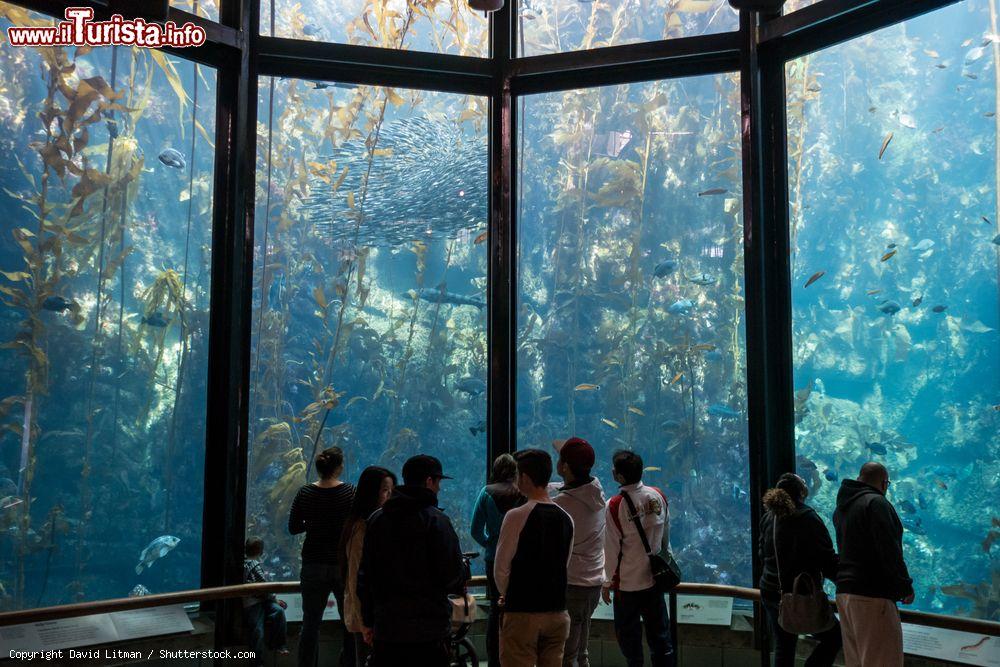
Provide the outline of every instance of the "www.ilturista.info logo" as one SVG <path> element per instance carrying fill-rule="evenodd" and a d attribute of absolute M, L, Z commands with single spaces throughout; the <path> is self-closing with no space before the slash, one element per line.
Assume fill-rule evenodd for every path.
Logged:
<path fill-rule="evenodd" d="M 126 19 L 117 13 L 107 21 L 93 21 L 94 9 L 86 7 L 70 7 L 65 9 L 65 20 L 52 27 L 7 27 L 8 40 L 12 46 L 100 46 L 104 45 L 133 46 L 148 48 L 172 47 L 179 48 L 203 45 L 206 39 L 205 29 L 190 22 L 178 26 L 172 20 L 162 24 L 148 22 L 142 18 Z"/>

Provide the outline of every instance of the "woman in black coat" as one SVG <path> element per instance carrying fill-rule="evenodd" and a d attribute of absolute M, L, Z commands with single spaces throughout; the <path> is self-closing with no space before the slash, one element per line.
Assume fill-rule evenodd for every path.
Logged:
<path fill-rule="evenodd" d="M 782 630 L 778 622 L 779 605 L 782 591 L 791 592 L 796 578 L 802 573 L 809 573 L 817 587 L 821 587 L 824 577 L 831 579 L 836 575 L 838 559 L 827 528 L 815 511 L 803 502 L 808 494 L 808 488 L 802 477 L 787 472 L 780 477 L 776 486 L 765 493 L 763 501 L 766 510 L 761 523 L 759 554 L 764 567 L 759 584 L 763 605 L 771 632 L 776 667 L 794 667 L 798 636 Z M 842 645 L 840 626 L 836 623 L 831 629 L 813 636 L 819 643 L 805 663 L 807 667 L 828 667 L 832 665 Z"/>

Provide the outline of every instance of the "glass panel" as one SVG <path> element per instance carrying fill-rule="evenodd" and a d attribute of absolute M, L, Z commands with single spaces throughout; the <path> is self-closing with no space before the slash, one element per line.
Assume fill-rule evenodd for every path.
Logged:
<path fill-rule="evenodd" d="M 787 14 L 818 3 L 823 0 L 788 0 L 782 9 L 783 14 Z"/>
<path fill-rule="evenodd" d="M 657 0 L 641 2 L 633 0 L 610 0 L 594 2 L 590 0 L 507 0 L 520 3 L 518 14 L 520 42 L 517 53 L 528 56 L 589 49 L 633 43 L 738 30 L 738 12 L 731 8 L 727 0 Z"/>
<path fill-rule="evenodd" d="M 214 21 L 219 21 L 219 6 L 220 0 L 170 0 L 171 6 Z"/>
<path fill-rule="evenodd" d="M 483 57 L 488 56 L 488 21 L 484 14 L 471 11 L 466 0 L 442 0 L 431 2 L 415 2 L 404 0 L 273 0 L 261 0 L 261 34 L 304 40 L 343 43 L 377 47 Z"/>
<path fill-rule="evenodd" d="M 793 307 L 798 469 L 811 483 L 814 506 L 829 522 L 841 478 L 854 478 L 863 462 L 876 460 L 889 467 L 892 484 L 889 495 L 905 525 L 904 551 L 916 589 L 916 609 L 996 619 L 998 564 L 997 525 L 1000 476 L 998 316 L 998 259 L 997 67 L 1000 51 L 988 0 L 969 0 L 787 64 L 789 160 L 793 266 Z"/>
<path fill-rule="evenodd" d="M 609 471 L 613 451 L 628 447 L 640 453 L 646 464 L 645 482 L 663 488 L 671 504 L 671 541 L 687 580 L 749 585 L 751 568 L 744 351 L 742 227 L 738 76 L 722 75 L 531 96 L 524 101 L 525 132 L 520 141 L 518 403 L 518 447 L 549 447 L 550 440 L 575 434 L 593 443 L 599 457 L 596 472 L 610 496 L 618 491 Z"/>
<path fill-rule="evenodd" d="M 89 50 L 0 48 L 0 136 L 6 157 L 0 169 L 0 214 L 4 220 L 0 251 L 0 506 L 0 605 L 21 608 L 125 596 L 141 587 L 154 593 L 198 587 L 200 570 L 215 104 L 215 71 L 156 52 L 107 47 Z M 52 20 L 8 4 L 0 4 L 1 25 L 51 25 Z"/>
<path fill-rule="evenodd" d="M 419 452 L 438 456 L 455 479 L 444 481 L 440 501 L 469 550 L 476 550 L 468 531 L 472 508 L 486 471 L 486 313 L 487 127 L 485 98 L 385 88 L 313 83 L 305 81 L 261 79 L 253 330 L 250 478 L 248 488 L 248 528 L 266 539 L 271 573 L 282 580 L 298 578 L 300 542 L 285 531 L 291 500 L 302 484 L 316 477 L 310 465 L 316 452 L 337 444 L 347 457 L 344 479 L 354 483 L 365 466 L 384 465 L 399 474 L 403 461 Z"/>

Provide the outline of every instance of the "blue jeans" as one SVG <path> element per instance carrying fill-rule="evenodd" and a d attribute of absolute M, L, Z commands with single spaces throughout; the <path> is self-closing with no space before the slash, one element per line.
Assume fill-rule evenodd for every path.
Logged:
<path fill-rule="evenodd" d="M 613 600 L 614 624 L 617 641 L 629 667 L 642 667 L 644 663 L 642 640 L 643 628 L 645 628 L 646 640 L 650 650 L 652 667 L 675 667 L 677 663 L 676 655 L 671 640 L 667 607 L 664 595 L 653 588 L 640 591 L 617 591 Z"/>
<path fill-rule="evenodd" d="M 264 654 L 266 650 L 276 650 L 286 647 L 286 623 L 284 611 L 274 600 L 265 600 L 244 609 L 244 617 L 249 633 L 249 644 L 255 655 L 255 664 L 264 665 Z"/>
<path fill-rule="evenodd" d="M 298 667 L 316 667 L 318 658 L 318 637 L 323 614 L 330 594 L 334 595 L 339 611 L 343 614 L 344 585 L 339 564 L 304 563 L 301 569 L 300 578 L 303 618 L 298 647 Z M 354 665 L 354 645 L 345 629 L 342 633 L 343 647 L 339 662 L 342 667 L 350 667 Z"/>

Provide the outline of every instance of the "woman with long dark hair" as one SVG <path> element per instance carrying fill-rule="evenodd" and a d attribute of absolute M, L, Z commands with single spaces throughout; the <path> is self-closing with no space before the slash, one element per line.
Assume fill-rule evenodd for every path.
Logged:
<path fill-rule="evenodd" d="M 352 642 L 355 648 L 355 658 L 357 666 L 363 664 L 368 648 L 361 637 L 363 625 L 359 600 L 357 594 L 357 579 L 368 518 L 389 499 L 397 482 L 396 476 L 386 468 L 375 466 L 369 466 L 361 473 L 351 507 L 344 525 L 340 541 L 341 561 L 344 565 L 345 596 L 342 610 L 346 629 L 350 635 L 347 641 Z"/>
<path fill-rule="evenodd" d="M 339 540 L 354 497 L 354 486 L 340 480 L 344 467 L 344 453 L 338 446 L 321 451 L 314 463 L 321 480 L 301 487 L 292 504 L 288 525 L 289 531 L 293 536 L 304 532 L 306 536 L 302 548 L 302 564 L 300 578 L 303 617 L 298 647 L 298 663 L 300 667 L 316 667 L 318 656 L 318 639 L 319 629 L 330 593 L 334 594 L 339 609 L 343 609 L 344 585 L 339 555 Z M 340 665 L 346 667 L 354 664 L 352 646 L 347 642 L 346 632 L 344 648 L 341 654 Z"/>
<path fill-rule="evenodd" d="M 809 492 L 805 481 L 797 475 L 785 472 L 779 479 L 775 487 L 764 494 L 763 503 L 766 510 L 761 522 L 759 553 L 763 566 L 762 574 L 759 584 L 763 605 L 771 632 L 775 667 L 794 667 L 798 636 L 782 630 L 778 621 L 781 592 L 791 592 L 796 578 L 804 572 L 812 577 L 815 586 L 821 588 L 824 577 L 831 579 L 836 575 L 838 560 L 828 530 L 816 512 L 804 502 Z M 806 667 L 828 667 L 832 665 L 842 645 L 840 625 L 835 623 L 832 628 L 812 636 L 819 642 L 806 662 Z"/>

